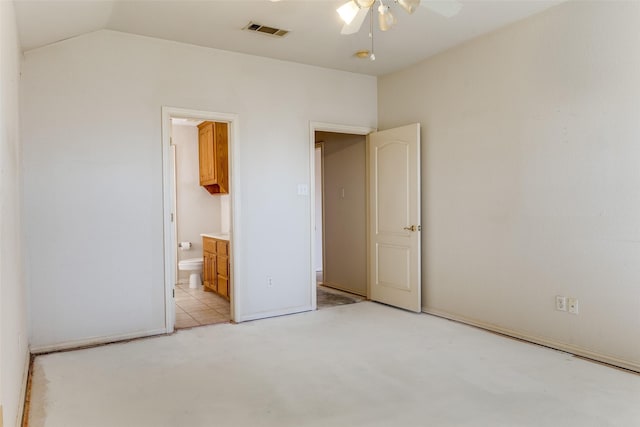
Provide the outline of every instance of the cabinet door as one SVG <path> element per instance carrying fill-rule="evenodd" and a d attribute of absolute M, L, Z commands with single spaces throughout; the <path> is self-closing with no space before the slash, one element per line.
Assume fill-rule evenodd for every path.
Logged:
<path fill-rule="evenodd" d="M 212 238 L 207 237 L 203 237 L 203 250 L 204 252 L 215 253 L 217 252 L 216 248 L 217 240 Z"/>
<path fill-rule="evenodd" d="M 214 280 L 213 282 L 214 276 L 212 275 L 211 266 L 213 261 L 210 253 L 204 251 L 203 256 L 203 285 L 209 290 L 215 290 L 213 286 Z"/>
<path fill-rule="evenodd" d="M 214 127 L 215 153 L 216 184 L 218 185 L 219 193 L 228 193 L 229 191 L 228 185 L 229 181 L 228 150 L 228 123 L 220 123 L 216 122 Z"/>
<path fill-rule="evenodd" d="M 207 255 L 207 253 L 203 253 L 203 269 L 202 278 L 203 284 L 205 288 L 209 288 L 210 286 L 210 279 L 208 275 L 208 267 L 209 259 Z"/>
<path fill-rule="evenodd" d="M 200 177 L 200 185 L 204 186 L 211 185 L 216 183 L 215 141 L 214 134 L 214 122 L 205 122 L 199 126 L 199 155 Z"/>
<path fill-rule="evenodd" d="M 217 292 L 222 296 L 228 299 L 229 297 L 229 283 L 227 278 L 222 276 L 218 275 L 217 281 L 218 287 Z"/>
<path fill-rule="evenodd" d="M 210 194 L 227 194 L 229 190 L 228 140 L 228 124 L 220 122 L 211 122 L 207 121 L 198 125 L 199 131 L 199 154 L 200 176 L 200 183 Z"/>
<path fill-rule="evenodd" d="M 217 259 L 216 263 L 217 273 L 220 276 L 228 277 L 228 257 L 226 256 L 221 255 L 217 255 Z"/>
<path fill-rule="evenodd" d="M 228 250 L 229 242 L 227 241 L 221 240 L 217 240 L 216 243 L 215 252 L 220 255 L 228 255 Z"/>
<path fill-rule="evenodd" d="M 217 261 L 217 255 L 212 253 L 210 267 L 211 281 L 212 290 L 217 291 L 218 284 L 217 278 L 218 274 L 217 273 L 217 269 L 216 265 Z"/>

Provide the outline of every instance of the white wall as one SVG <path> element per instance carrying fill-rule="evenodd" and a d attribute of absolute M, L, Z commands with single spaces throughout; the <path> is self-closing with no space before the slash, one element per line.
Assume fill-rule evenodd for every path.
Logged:
<path fill-rule="evenodd" d="M 308 309 L 311 303 L 310 281 L 311 273 L 310 198 L 296 195 L 298 183 L 312 184 L 308 135 L 309 121 L 376 126 L 376 78 L 109 31 L 100 31 L 25 53 L 23 68 L 23 126 L 28 279 L 31 292 L 31 345 L 40 348 L 104 337 L 161 331 L 164 327 L 161 105 L 239 115 L 238 182 L 232 183 L 240 193 L 239 222 L 233 225 L 241 237 L 233 236 L 241 272 L 233 278 L 242 304 L 237 315 L 240 320 Z M 267 287 L 267 276 L 273 277 L 273 287 Z"/>
<path fill-rule="evenodd" d="M 219 195 L 218 197 L 220 201 L 220 227 L 219 231 L 223 233 L 229 233 L 231 229 L 231 203 L 229 194 Z"/>
<path fill-rule="evenodd" d="M 192 242 L 191 250 L 178 250 L 178 260 L 193 258 L 201 258 L 203 253 L 201 232 L 221 232 L 221 208 L 220 195 L 212 195 L 199 184 L 199 167 L 198 130 L 197 126 L 179 125 L 172 125 L 172 140 L 176 148 L 176 188 L 177 198 L 176 202 L 177 236 L 177 242 Z M 188 281 L 190 271 L 178 271 L 179 280 Z"/>
<path fill-rule="evenodd" d="M 417 121 L 423 124 L 423 305 L 427 311 L 448 315 L 595 356 L 640 370 L 640 262 L 640 143 L 640 2 L 569 2 L 379 80 L 379 124 L 382 129 Z M 553 309 L 556 294 L 579 298 L 580 314 L 576 316 Z"/>
<path fill-rule="evenodd" d="M 316 132 L 316 141 L 322 141 L 323 146 L 324 214 L 324 237 L 325 253 L 323 277 L 324 284 L 361 295 L 367 294 L 366 200 L 366 137 L 362 135 L 353 135 L 323 132 Z"/>
<path fill-rule="evenodd" d="M 0 404 L 3 409 L 3 425 L 11 427 L 18 426 L 22 410 L 24 380 L 29 358 L 27 342 L 27 316 L 25 282 L 23 270 L 23 240 L 21 215 L 22 195 L 21 154 L 19 124 L 19 90 L 21 54 L 19 50 L 13 2 L 4 1 L 0 3 Z"/>

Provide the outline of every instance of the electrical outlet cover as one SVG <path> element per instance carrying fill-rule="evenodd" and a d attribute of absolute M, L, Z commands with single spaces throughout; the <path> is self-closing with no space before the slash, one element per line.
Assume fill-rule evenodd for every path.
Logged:
<path fill-rule="evenodd" d="M 578 299 L 573 298 L 569 298 L 568 301 L 568 309 L 569 313 L 574 314 L 578 314 L 579 312 L 579 304 Z"/>
<path fill-rule="evenodd" d="M 561 311 L 567 311 L 567 304 L 566 297 L 564 296 L 556 296 L 556 310 Z"/>

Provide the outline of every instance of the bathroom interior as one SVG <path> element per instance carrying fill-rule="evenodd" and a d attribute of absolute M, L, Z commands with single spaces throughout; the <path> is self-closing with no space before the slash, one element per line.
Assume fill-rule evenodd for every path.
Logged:
<path fill-rule="evenodd" d="M 181 329 L 230 321 L 230 270 L 229 266 L 230 222 L 230 200 L 228 192 L 228 127 L 226 123 L 209 122 L 198 119 L 171 118 L 171 127 L 175 166 L 175 222 L 177 242 L 177 274 L 175 292 L 175 329 Z"/>

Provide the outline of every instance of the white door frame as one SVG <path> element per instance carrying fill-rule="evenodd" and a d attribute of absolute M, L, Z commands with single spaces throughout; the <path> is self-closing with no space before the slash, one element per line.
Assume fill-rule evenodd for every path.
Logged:
<path fill-rule="evenodd" d="M 230 227 L 230 261 L 231 265 L 230 290 L 231 305 L 230 310 L 231 320 L 236 322 L 236 313 L 240 313 L 241 302 L 240 293 L 235 287 L 242 283 L 239 274 L 241 264 L 238 247 L 234 242 L 240 242 L 240 228 L 233 226 L 239 222 L 240 214 L 240 200 L 239 171 L 237 163 L 239 151 L 239 118 L 237 114 L 213 112 L 162 106 L 162 144 L 163 166 L 163 214 L 164 236 L 165 323 L 166 333 L 174 332 L 175 316 L 175 306 L 173 293 L 177 262 L 177 242 L 176 229 L 172 220 L 175 216 L 174 207 L 174 180 L 175 165 L 171 160 L 171 118 L 191 118 L 229 123 L 229 189 L 231 210 Z"/>
<path fill-rule="evenodd" d="M 325 233 L 324 226 L 324 160 L 324 142 L 316 142 L 314 152 L 314 170 L 312 171 L 315 181 L 316 172 L 317 156 L 320 155 L 320 179 L 321 207 L 320 215 L 321 217 L 321 240 L 322 240 L 320 248 L 322 258 L 321 263 L 321 270 L 324 274 L 325 268 L 324 237 Z M 317 192 L 318 187 L 316 182 L 314 182 L 314 202 L 312 206 L 315 211 L 314 214 L 318 212 L 316 208 Z M 315 232 L 314 236 L 318 237 L 317 229 L 318 217 L 316 214 L 313 226 Z M 313 258 L 314 262 L 313 267 L 314 271 L 317 277 L 316 262 L 317 253 L 313 252 Z M 314 249 L 317 249 L 317 239 L 314 243 Z"/>
<path fill-rule="evenodd" d="M 310 285 L 311 303 L 312 311 L 317 309 L 316 281 L 315 262 L 315 229 L 316 225 L 315 204 L 315 132 L 319 131 L 357 135 L 366 135 L 377 130 L 376 128 L 356 126 L 311 121 L 310 124 L 310 133 L 309 140 L 310 154 L 309 158 L 310 170 L 310 217 L 310 230 L 311 252 L 310 264 L 311 276 Z M 369 280 L 367 280 L 367 297 L 369 297 Z M 368 146 L 368 137 L 366 145 Z M 369 269 L 367 265 L 367 273 Z"/>

